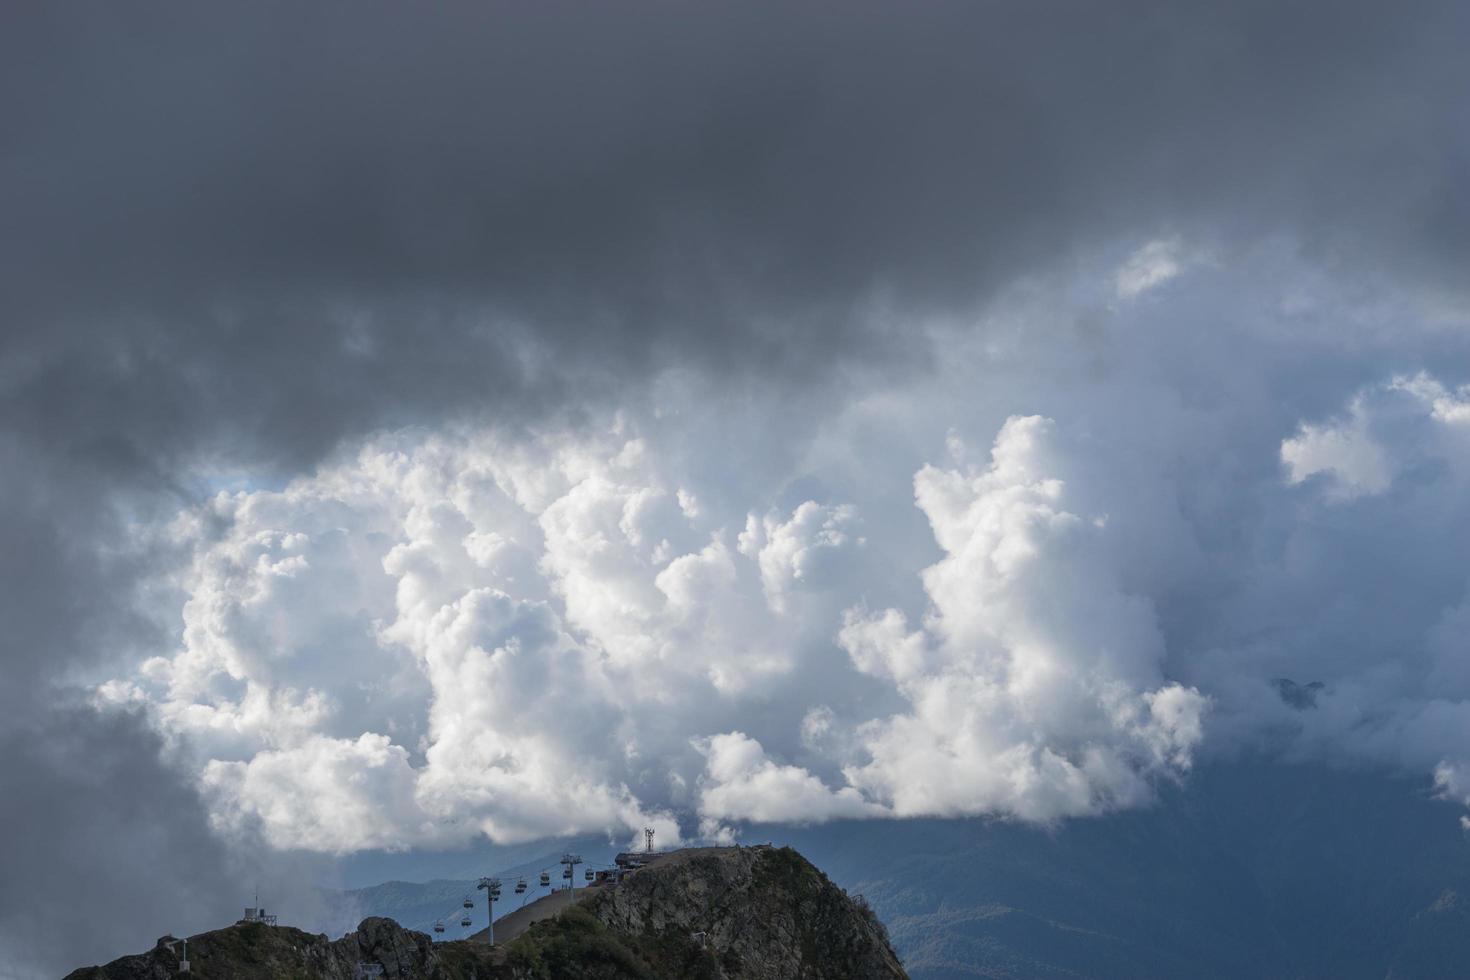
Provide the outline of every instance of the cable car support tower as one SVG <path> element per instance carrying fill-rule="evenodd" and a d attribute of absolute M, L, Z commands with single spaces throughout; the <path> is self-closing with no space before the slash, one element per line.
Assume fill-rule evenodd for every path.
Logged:
<path fill-rule="evenodd" d="M 477 885 L 477 889 L 483 889 L 487 892 L 488 924 L 488 942 L 492 947 L 494 943 L 493 925 L 494 921 L 494 903 L 500 897 L 501 881 L 499 877 L 481 877 Z"/>
<path fill-rule="evenodd" d="M 568 906 L 573 902 L 575 887 L 575 866 L 584 862 L 580 854 L 563 853 L 560 863 L 567 867 L 562 876 L 568 881 Z"/>

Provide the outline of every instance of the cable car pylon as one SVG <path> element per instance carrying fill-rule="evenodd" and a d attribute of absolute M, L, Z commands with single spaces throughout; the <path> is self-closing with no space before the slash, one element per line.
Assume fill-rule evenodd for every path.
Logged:
<path fill-rule="evenodd" d="M 560 863 L 566 867 L 562 877 L 568 881 L 568 906 L 573 902 L 576 885 L 574 871 L 576 865 L 583 863 L 582 856 L 568 852 L 563 854 Z"/>
<path fill-rule="evenodd" d="M 490 945 L 494 945 L 493 925 L 494 921 L 494 902 L 500 897 L 501 887 L 501 879 L 497 877 L 481 877 L 477 885 L 477 889 L 484 889 L 487 894 L 488 922 L 488 941 Z M 465 920 L 468 922 L 468 915 Z"/>

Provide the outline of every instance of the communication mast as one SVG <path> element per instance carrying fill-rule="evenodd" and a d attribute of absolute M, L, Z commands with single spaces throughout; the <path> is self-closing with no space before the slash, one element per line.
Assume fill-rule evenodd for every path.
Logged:
<path fill-rule="evenodd" d="M 181 946 L 183 951 L 179 953 L 178 966 L 178 973 L 182 974 L 191 972 L 191 966 L 187 952 L 187 939 L 183 939 L 175 942 L 171 942 L 167 944 L 170 951 L 176 951 L 176 946 Z"/>
<path fill-rule="evenodd" d="M 645 853 L 653 853 L 653 840 L 655 833 L 654 829 L 645 827 L 643 832 L 645 837 Z"/>
<path fill-rule="evenodd" d="M 259 906 L 258 889 L 254 892 L 255 906 L 245 908 L 244 916 L 241 921 L 249 923 L 259 923 L 274 927 L 277 923 L 277 916 L 273 914 L 268 914 L 265 908 Z"/>

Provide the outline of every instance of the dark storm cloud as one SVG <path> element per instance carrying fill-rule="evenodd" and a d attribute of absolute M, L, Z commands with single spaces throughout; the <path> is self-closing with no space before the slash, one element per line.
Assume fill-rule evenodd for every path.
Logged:
<path fill-rule="evenodd" d="M 126 548 L 122 514 L 130 505 L 140 517 L 169 497 L 167 481 L 136 450 L 109 439 L 101 427 L 73 418 L 49 419 L 38 440 L 17 437 L 17 402 L 4 414 L 11 431 L 0 433 L 0 623 L 4 624 L 0 704 L 0 944 L 6 977 L 56 976 L 147 942 L 167 928 L 185 932 L 225 920 L 239 890 L 227 887 L 234 858 L 209 831 L 201 798 L 161 756 L 159 738 L 140 716 L 96 713 L 68 686 L 80 671 L 159 647 L 168 637 L 133 611 L 134 584 L 158 560 Z M 86 373 L 56 370 L 56 385 L 82 384 Z"/>
<path fill-rule="evenodd" d="M 1468 261 L 1466 13 L 1456 3 L 1141 3 L 879 5 L 47 4 L 7 10 L 0 36 L 0 528 L 5 685 L 0 690 L 0 837 L 7 841 L 0 912 L 54 943 L 31 907 L 65 916 L 67 894 L 111 904 L 157 890 L 124 924 L 136 931 L 198 901 L 195 881 L 220 879 L 231 860 L 205 829 L 203 811 L 135 722 L 65 706 L 57 691 L 100 663 L 133 657 L 166 639 L 134 613 L 133 582 L 167 556 L 136 552 L 128 525 L 199 492 L 180 472 L 202 458 L 279 475 L 296 471 L 354 432 L 477 411 L 518 419 L 565 411 L 673 363 L 819 385 L 830 365 L 923 363 L 906 320 L 968 309 L 1013 275 L 1129 237 L 1178 232 L 1231 246 L 1280 232 L 1328 261 L 1387 265 L 1416 284 L 1448 289 Z M 166 872 L 165 848 L 188 854 L 189 881 Z M 6 953 L 32 941 L 2 933 Z M 866 314 L 896 310 L 898 327 Z"/>
<path fill-rule="evenodd" d="M 140 714 L 94 711 L 77 685 L 100 664 L 141 658 L 171 644 L 169 632 L 138 612 L 138 585 L 165 567 L 169 555 L 129 544 L 129 522 L 166 517 L 185 491 L 136 446 L 113 438 L 101 420 L 65 414 L 44 421 L 35 440 L 0 431 L 0 622 L 4 627 L 0 658 L 0 948 L 4 977 L 54 976 L 140 948 L 164 931 L 185 935 L 231 921 L 255 887 L 306 917 L 315 911 L 305 886 L 321 864 L 228 846 L 211 831 L 204 804 L 191 782 L 172 766 L 157 734 Z M 76 365 L 47 374 L 59 407 L 68 406 L 75 390 L 107 381 Z M 165 417 L 131 418 L 167 432 Z M 12 430 L 20 419 L 6 411 Z"/>
<path fill-rule="evenodd" d="M 256 891 L 300 925 L 317 914 L 316 897 L 294 887 L 304 869 L 320 870 L 320 862 L 301 855 L 226 851 L 210 831 L 202 802 L 160 758 L 160 740 L 141 716 L 122 713 L 101 715 L 82 705 L 55 705 L 42 720 L 20 731 L 0 730 L 0 751 L 5 757 L 4 794 L 0 794 L 0 829 L 6 840 L 0 876 L 0 950 L 5 951 L 5 977 L 60 976 L 75 968 L 108 960 L 125 951 L 140 951 L 165 931 L 184 937 L 234 920 Z"/>
<path fill-rule="evenodd" d="M 143 946 L 165 930 L 182 934 L 229 919 L 236 903 L 234 891 L 222 886 L 231 872 L 218 845 L 209 835 L 201 802 L 158 759 L 158 739 L 141 718 L 124 715 L 103 718 L 86 708 L 65 708 L 21 732 L 0 732 L 6 792 L 0 796 L 0 828 L 6 836 L 4 872 L 0 877 L 0 949 L 5 950 L 8 976 L 61 975 L 74 968 L 109 959 L 130 946 Z"/>
<path fill-rule="evenodd" d="M 1434 274 L 1463 264 L 1465 69 L 1456 54 L 1466 26 L 1453 4 L 1394 7 L 1371 3 L 784 5 L 440 5 L 425 11 L 373 4 L 44 7 L 13 18 L 6 32 L 6 335 L 23 377 L 34 378 L 68 353 L 127 388 L 139 410 L 227 425 L 258 444 L 315 453 L 347 429 L 468 404 L 511 406 L 538 392 L 551 403 L 565 370 L 591 364 L 625 377 L 674 360 L 808 374 L 835 359 L 923 355 L 862 314 L 870 301 L 914 315 L 963 309 L 1008 275 L 1120 236 L 1189 230 L 1229 241 L 1284 230 L 1328 256 L 1364 248 Z M 524 347 L 532 340 L 558 370 L 527 378 Z M 106 384 L 71 404 L 107 411 L 116 400 Z M 159 441 L 189 436 L 177 421 Z M 38 394 L 37 415 L 57 409 Z"/>

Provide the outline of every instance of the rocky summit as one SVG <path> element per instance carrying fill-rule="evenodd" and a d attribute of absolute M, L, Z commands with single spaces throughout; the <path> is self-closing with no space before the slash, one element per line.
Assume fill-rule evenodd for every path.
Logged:
<path fill-rule="evenodd" d="M 564 906 L 528 920 L 494 948 L 480 937 L 441 943 L 380 916 L 364 920 L 356 930 L 336 940 L 288 927 L 245 922 L 188 939 L 189 974 L 209 980 L 355 980 L 366 975 L 413 980 L 829 980 L 896 980 L 907 977 L 880 922 L 862 899 L 848 895 L 793 849 L 758 846 L 690 849 L 658 855 L 617 883 L 581 889 L 570 901 L 563 892 L 541 901 Z M 165 936 L 149 952 L 74 971 L 66 980 L 163 980 L 179 976 L 180 943 Z"/>

